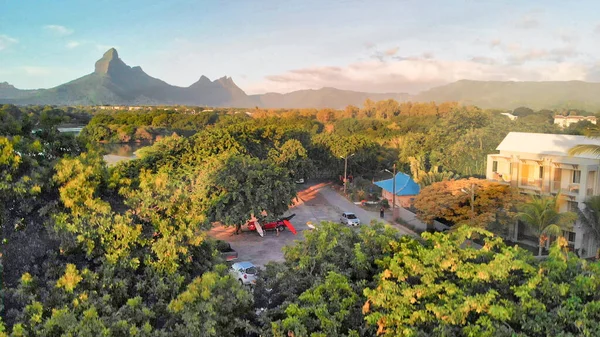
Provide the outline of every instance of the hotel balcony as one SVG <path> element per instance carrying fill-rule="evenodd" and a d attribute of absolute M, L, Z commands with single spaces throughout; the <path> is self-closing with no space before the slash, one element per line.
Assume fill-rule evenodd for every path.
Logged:
<path fill-rule="evenodd" d="M 530 189 L 541 190 L 542 186 L 542 179 L 541 179 L 521 178 L 519 182 L 520 182 L 519 187 L 524 188 Z"/>
<path fill-rule="evenodd" d="M 489 180 L 499 183 L 504 184 L 509 184 L 511 183 L 511 179 L 509 174 L 504 174 L 496 172 L 495 173 L 494 171 L 492 176 Z"/>

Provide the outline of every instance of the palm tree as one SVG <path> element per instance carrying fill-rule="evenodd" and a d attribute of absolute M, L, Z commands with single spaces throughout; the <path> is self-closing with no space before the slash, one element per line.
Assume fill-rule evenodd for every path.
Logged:
<path fill-rule="evenodd" d="M 600 242 L 600 196 L 593 196 L 584 201 L 585 209 L 578 209 L 579 218 L 584 226 L 588 228 L 589 232 L 595 237 L 596 242 Z M 598 249 L 596 253 L 596 258 L 598 258 L 600 254 L 600 249 Z"/>
<path fill-rule="evenodd" d="M 521 210 L 518 215 L 519 219 L 525 223 L 536 235 L 539 239 L 538 244 L 538 255 L 542 256 L 542 247 L 546 240 L 551 236 L 562 236 L 562 226 L 566 226 L 570 225 L 576 220 L 577 216 L 575 213 L 571 212 L 560 213 L 558 210 L 558 201 L 559 195 L 554 196 L 532 196 L 531 200 L 521 205 Z"/>
<path fill-rule="evenodd" d="M 600 158 L 600 145 L 592 144 L 581 144 L 575 146 L 569 150 L 569 155 L 572 156 L 585 153 L 590 153 Z M 600 139 L 600 129 L 597 127 L 585 130 L 584 134 L 587 138 L 591 138 Z"/>

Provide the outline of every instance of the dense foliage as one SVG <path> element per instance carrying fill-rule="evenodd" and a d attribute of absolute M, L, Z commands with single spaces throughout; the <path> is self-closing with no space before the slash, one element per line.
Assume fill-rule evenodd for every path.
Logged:
<path fill-rule="evenodd" d="M 0 196 L 2 297 L 0 336 L 305 336 L 405 336 L 454 335 L 593 336 L 599 333 L 600 264 L 586 262 L 564 251 L 564 240 L 556 240 L 548 258 L 542 262 L 518 247 L 507 247 L 501 240 L 481 228 L 514 219 L 511 189 L 478 180 L 452 181 L 455 175 L 434 173 L 452 170 L 462 175 L 481 174 L 484 156 L 510 131 L 556 131 L 552 124 L 528 120 L 535 112 L 513 121 L 496 113 L 450 103 L 440 105 L 366 101 L 364 108 L 348 107 L 343 111 L 329 110 L 251 111 L 252 117 L 245 114 L 181 114 L 171 112 L 96 114 L 80 138 L 58 132 L 57 125 L 86 119 L 75 110 L 66 109 L 4 106 L 0 109 Z M 294 179 L 342 175 L 345 157 L 352 155 L 347 169 L 356 176 L 372 177 L 398 161 L 407 169 L 417 166 L 429 182 L 422 196 L 426 216 L 471 224 L 446 234 L 424 234 L 421 238 L 401 237 L 396 230 L 376 223 L 354 229 L 331 223 L 321 223 L 292 246 L 284 248 L 285 262 L 266 265 L 253 292 L 230 276 L 206 231 L 212 224 L 237 225 L 253 216 L 274 218 L 285 212 L 296 196 Z M 139 159 L 108 167 L 101 154 L 86 146 L 85 141 L 130 141 L 154 127 L 169 135 L 174 130 L 191 131 L 165 137 L 139 152 Z M 485 244 L 482 248 L 470 245 L 473 236 Z"/>

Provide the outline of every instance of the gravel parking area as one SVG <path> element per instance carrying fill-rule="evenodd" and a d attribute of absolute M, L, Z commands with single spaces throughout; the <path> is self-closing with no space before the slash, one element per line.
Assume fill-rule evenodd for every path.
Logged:
<path fill-rule="evenodd" d="M 303 240 L 305 231 L 311 229 L 306 225 L 309 221 L 317 224 L 323 221 L 331 221 L 338 222 L 342 212 L 347 211 L 354 212 L 361 220 L 363 224 L 369 224 L 372 220 L 381 221 L 378 212 L 367 211 L 352 203 L 330 188 L 326 182 L 308 185 L 302 185 L 303 189 L 298 192 L 298 198 L 295 204 L 284 216 L 296 213 L 295 217 L 290 221 L 297 231 L 297 235 L 292 234 L 288 229 L 278 234 L 274 231 L 266 231 L 263 238 L 257 232 L 248 230 L 244 225 L 242 229 L 242 234 L 234 235 L 235 227 L 216 227 L 209 231 L 209 236 L 229 242 L 234 250 L 238 251 L 238 261 L 249 261 L 258 266 L 263 266 L 270 261 L 283 261 L 284 257 L 281 249 L 295 240 Z M 412 231 L 400 226 L 395 226 L 402 234 L 415 235 Z M 388 224 L 388 221 L 383 221 Z"/>

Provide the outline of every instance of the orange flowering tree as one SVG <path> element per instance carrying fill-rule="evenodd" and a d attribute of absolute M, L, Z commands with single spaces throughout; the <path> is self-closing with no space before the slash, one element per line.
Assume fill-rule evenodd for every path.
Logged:
<path fill-rule="evenodd" d="M 469 178 L 470 179 L 451 180 L 434 183 L 422 189 L 420 193 L 416 198 L 414 203 L 418 218 L 431 225 L 434 220 L 440 220 L 454 225 L 467 224 L 471 226 L 492 229 L 496 227 L 504 227 L 510 222 L 515 220 L 517 214 L 516 206 L 522 202 L 523 198 L 515 189 L 510 186 L 489 181 L 483 179 Z"/>

